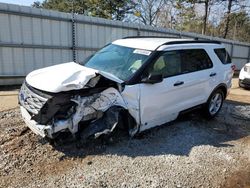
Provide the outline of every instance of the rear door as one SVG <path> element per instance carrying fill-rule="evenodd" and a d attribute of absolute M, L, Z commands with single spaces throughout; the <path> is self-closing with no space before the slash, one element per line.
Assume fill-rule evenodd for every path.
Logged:
<path fill-rule="evenodd" d="M 153 74 L 162 74 L 164 78 L 161 83 L 151 84 L 140 83 L 140 89 L 141 93 L 140 102 L 141 126 L 141 131 L 173 120 L 178 116 L 179 112 L 205 102 L 207 98 L 206 91 L 210 87 L 211 73 L 213 73 L 213 66 L 212 62 L 204 49 L 200 48 L 194 48 L 190 47 L 186 49 L 181 48 L 170 49 L 162 53 L 157 60 L 150 65 L 146 71 L 145 75 L 150 73 Z"/>

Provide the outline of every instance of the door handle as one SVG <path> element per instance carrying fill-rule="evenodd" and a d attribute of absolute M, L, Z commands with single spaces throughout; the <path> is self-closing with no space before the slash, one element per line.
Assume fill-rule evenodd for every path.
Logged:
<path fill-rule="evenodd" d="M 178 86 L 184 84 L 184 82 L 182 81 L 177 81 L 178 82 L 174 83 L 174 86 Z"/>
<path fill-rule="evenodd" d="M 216 76 L 217 73 L 212 73 L 211 72 L 210 77 Z"/>

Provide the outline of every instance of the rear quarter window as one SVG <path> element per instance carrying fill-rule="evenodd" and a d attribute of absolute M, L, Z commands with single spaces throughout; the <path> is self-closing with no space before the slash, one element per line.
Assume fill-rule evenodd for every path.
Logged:
<path fill-rule="evenodd" d="M 214 49 L 214 51 L 217 56 L 223 64 L 230 64 L 231 62 L 231 58 L 228 53 L 225 49 L 226 48 L 220 48 L 218 49 Z"/>

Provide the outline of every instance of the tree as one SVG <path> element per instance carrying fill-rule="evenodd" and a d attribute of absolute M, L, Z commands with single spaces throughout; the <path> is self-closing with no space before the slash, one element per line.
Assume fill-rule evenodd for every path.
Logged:
<path fill-rule="evenodd" d="M 38 1 L 35 2 L 31 5 L 36 8 L 41 8 L 55 10 L 63 12 L 73 12 L 81 14 L 84 14 L 86 9 L 87 9 L 85 1 L 81 0 L 45 0 L 41 3 Z"/>
<path fill-rule="evenodd" d="M 226 23 L 221 25 L 224 25 L 224 30 L 222 36 L 223 38 L 227 38 L 229 32 L 230 26 L 230 22 L 232 17 L 231 14 L 238 13 L 240 10 L 240 12 L 244 11 L 247 7 L 250 8 L 246 5 L 248 1 L 249 0 L 217 0 L 217 1 L 226 3 L 227 10 L 225 14 L 226 14 L 224 18 L 223 16 L 223 21 Z"/>
<path fill-rule="evenodd" d="M 211 1 L 208 0 L 203 0 L 205 1 L 200 1 L 200 3 L 204 3 L 205 7 L 204 5 L 205 8 L 203 22 L 203 27 L 202 34 L 204 34 L 205 36 L 206 32 L 207 25 L 208 13 L 209 2 Z"/>
<path fill-rule="evenodd" d="M 228 28 L 227 36 L 226 37 L 230 39 L 243 41 L 246 42 L 246 41 L 250 42 L 250 18 L 246 11 L 243 10 L 243 11 L 235 13 L 231 13 L 229 16 L 229 20 L 227 17 L 227 15 L 222 19 L 219 26 L 217 27 L 221 28 L 225 28 L 226 23 Z M 223 30 L 221 32 L 223 35 L 225 31 Z M 227 18 L 229 21 L 228 23 L 226 22 Z"/>
<path fill-rule="evenodd" d="M 42 3 L 40 1 L 36 1 L 32 3 L 34 4 L 30 5 L 35 8 L 42 8 Z"/>
<path fill-rule="evenodd" d="M 161 27 L 169 28 L 173 29 L 176 28 L 177 22 L 180 20 L 177 20 L 177 16 L 178 12 L 176 8 L 176 0 L 165 0 L 163 5 L 158 14 L 158 18 L 159 17 L 156 24 Z"/>
<path fill-rule="evenodd" d="M 99 0 L 86 0 L 86 6 L 88 7 L 88 11 L 89 15 L 99 17 L 116 20 L 123 20 L 127 13 L 132 13 L 132 9 L 135 7 L 135 3 L 132 2 L 128 0 L 122 0 L 124 1 L 116 0 L 105 0 L 107 1 Z"/>
<path fill-rule="evenodd" d="M 224 33 L 223 38 L 226 38 L 228 33 L 229 24 L 230 20 L 230 16 L 232 5 L 232 1 L 234 0 L 228 0 L 228 5 L 226 15 L 226 20 L 225 29 Z"/>
<path fill-rule="evenodd" d="M 135 2 L 135 6 L 134 11 L 137 15 L 137 18 L 138 16 L 140 22 L 146 25 L 151 25 L 155 26 L 157 25 L 156 23 L 159 17 L 160 10 L 162 9 L 164 2 L 164 0 L 136 0 L 138 1 L 133 1 Z"/>
<path fill-rule="evenodd" d="M 38 8 L 43 8 L 56 10 L 66 12 L 71 12 L 116 20 L 132 22 L 139 22 L 146 25 L 159 26 L 183 31 L 199 33 L 214 36 L 220 36 L 225 38 L 250 42 L 250 4 L 249 0 L 122 0 L 124 1 L 116 0 L 45 0 L 41 3 L 38 1 L 34 2 L 32 6 Z"/>
<path fill-rule="evenodd" d="M 201 33 L 201 27 L 200 22 L 201 24 L 201 19 L 200 17 L 196 15 L 196 9 L 195 11 L 196 5 L 197 4 L 193 1 L 187 0 L 189 1 L 178 0 L 180 1 L 176 1 L 176 5 L 175 3 L 174 6 L 176 9 L 176 16 L 175 21 L 176 19 L 176 24 L 175 29 L 183 31 L 196 32 Z M 198 29 L 197 27 L 198 25 Z"/>
<path fill-rule="evenodd" d="M 123 20 L 126 14 L 130 12 L 133 7 L 134 9 L 135 4 L 130 2 L 129 0 L 122 0 L 124 1 L 116 0 L 105 0 L 107 1 L 99 0 L 45 0 L 41 3 L 38 1 L 34 2 L 32 6 L 38 8 L 42 8 L 46 9 L 57 10 L 63 12 L 74 12 L 80 14 L 84 14 L 99 17 L 110 19 L 119 20 Z"/>

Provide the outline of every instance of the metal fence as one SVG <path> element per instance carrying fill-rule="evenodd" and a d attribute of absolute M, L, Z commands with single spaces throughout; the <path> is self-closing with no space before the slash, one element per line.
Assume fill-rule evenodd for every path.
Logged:
<path fill-rule="evenodd" d="M 225 46 L 231 55 L 234 64 L 236 64 L 237 69 L 240 69 L 244 64 L 250 60 L 250 44 L 201 35 L 193 33 L 181 32 L 173 30 L 153 27 L 103 19 L 74 14 L 62 13 L 60 12 L 15 5 L 0 3 L 0 85 L 20 84 L 26 74 L 33 70 L 47 66 L 67 62 L 74 61 L 79 62 L 106 44 L 116 39 L 128 36 L 142 35 L 147 36 L 172 36 L 184 38 L 192 38 L 209 39 L 221 41 Z"/>

